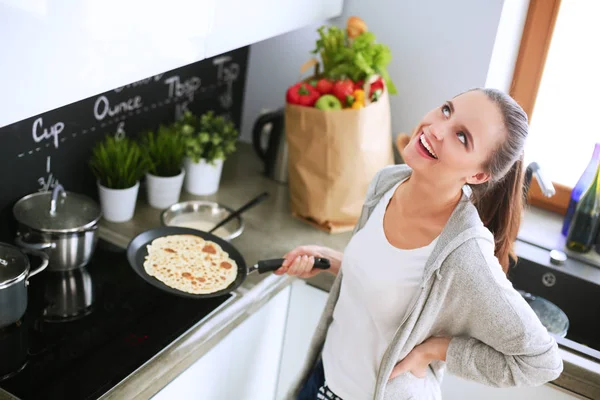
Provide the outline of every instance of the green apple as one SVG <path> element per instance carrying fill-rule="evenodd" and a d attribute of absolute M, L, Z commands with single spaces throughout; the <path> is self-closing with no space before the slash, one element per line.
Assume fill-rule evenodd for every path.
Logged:
<path fill-rule="evenodd" d="M 324 94 L 315 103 L 314 107 L 323 110 L 340 110 L 343 108 L 342 104 L 339 99 L 335 96 L 331 94 Z"/>

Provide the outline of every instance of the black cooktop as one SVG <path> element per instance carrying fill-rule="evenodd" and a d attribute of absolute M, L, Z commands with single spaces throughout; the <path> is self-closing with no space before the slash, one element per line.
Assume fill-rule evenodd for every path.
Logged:
<path fill-rule="evenodd" d="M 110 249 L 101 242 L 87 267 L 70 273 L 44 272 L 31 278 L 28 293 L 29 302 L 26 314 L 18 323 L 0 330 L 0 388 L 22 399 L 96 399 L 106 392 L 158 353 L 179 336 L 226 301 L 231 295 L 201 300 L 184 298 L 163 292 L 145 282 L 132 271 L 122 250 Z"/>

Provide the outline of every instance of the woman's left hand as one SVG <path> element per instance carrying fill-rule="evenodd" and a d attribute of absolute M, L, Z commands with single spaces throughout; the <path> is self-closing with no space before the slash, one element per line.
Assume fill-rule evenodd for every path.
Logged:
<path fill-rule="evenodd" d="M 451 338 L 447 337 L 432 337 L 414 348 L 404 359 L 397 363 L 393 369 L 389 379 L 392 379 L 408 371 L 410 371 L 416 378 L 425 378 L 428 366 L 432 361 L 437 360 L 445 361 L 448 346 L 450 342 Z"/>

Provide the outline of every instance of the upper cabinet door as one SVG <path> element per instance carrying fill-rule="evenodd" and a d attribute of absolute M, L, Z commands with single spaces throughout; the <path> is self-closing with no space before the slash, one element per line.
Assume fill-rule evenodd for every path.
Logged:
<path fill-rule="evenodd" d="M 204 41 L 214 20 L 216 0 L 158 0 L 154 1 L 134 0 L 84 0 L 74 1 L 52 0 L 1 0 L 0 8 L 0 127 L 47 111 L 205 58 Z"/>
<path fill-rule="evenodd" d="M 0 0 L 0 127 L 152 76 L 278 35 L 341 14 L 343 0 L 313 0 L 303 1 L 281 0 L 126 0 L 84 0 L 74 1 L 52 0 Z"/>
<path fill-rule="evenodd" d="M 255 0 L 251 1 L 231 0 L 220 0 L 217 5 L 214 24 L 206 42 L 206 57 L 211 57 L 249 44 L 258 42 L 305 26 L 314 23 L 338 16 L 342 13 L 343 0 Z M 281 49 L 283 53 L 294 49 Z"/>

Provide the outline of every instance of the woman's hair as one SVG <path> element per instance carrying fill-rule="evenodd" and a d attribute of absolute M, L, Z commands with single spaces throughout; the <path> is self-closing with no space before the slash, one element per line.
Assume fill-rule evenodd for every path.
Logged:
<path fill-rule="evenodd" d="M 472 89 L 483 93 L 497 105 L 502 114 L 506 131 L 506 138 L 492 154 L 484 166 L 491 177 L 487 182 L 477 185 L 472 185 L 472 200 L 477 209 L 484 224 L 493 234 L 495 238 L 495 254 L 506 274 L 508 271 L 510 259 L 516 260 L 513 245 L 519 230 L 524 203 L 524 192 L 523 188 L 524 180 L 523 152 L 528 131 L 528 119 L 527 115 L 518 103 L 510 96 L 499 90 L 487 88 Z"/>

